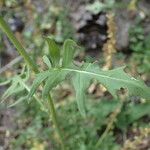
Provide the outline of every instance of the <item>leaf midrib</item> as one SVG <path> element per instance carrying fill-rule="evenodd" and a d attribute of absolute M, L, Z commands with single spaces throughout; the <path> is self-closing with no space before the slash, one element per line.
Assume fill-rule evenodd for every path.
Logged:
<path fill-rule="evenodd" d="M 83 71 L 74 69 L 64 68 L 62 70 L 68 71 L 79 72 L 77 73 L 82 73 L 90 75 L 98 76 L 103 78 L 107 78 L 113 80 L 115 80 L 123 82 L 131 83 L 137 86 L 138 86 L 138 84 L 134 82 L 131 82 L 127 80 L 124 80 L 112 77 L 104 75 L 97 74 L 92 72 L 84 71 L 86 70 Z M 133 80 L 138 81 L 137 79 L 133 78 L 134 79 L 130 78 L 131 80 L 135 79 Z"/>

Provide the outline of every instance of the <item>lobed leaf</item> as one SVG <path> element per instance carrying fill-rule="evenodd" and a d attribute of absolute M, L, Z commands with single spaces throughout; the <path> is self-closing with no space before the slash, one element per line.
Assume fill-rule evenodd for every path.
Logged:
<path fill-rule="evenodd" d="M 72 79 L 73 83 L 76 93 L 76 97 L 77 103 L 79 110 L 84 117 L 86 115 L 85 102 L 86 96 L 85 98 L 86 89 L 88 88 L 89 84 L 92 79 L 95 79 L 104 86 L 105 86 L 110 93 L 116 98 L 117 98 L 117 91 L 123 88 L 127 89 L 130 96 L 139 96 L 143 98 L 148 99 L 150 98 L 150 88 L 145 85 L 142 81 L 134 78 L 124 72 L 124 67 L 119 68 L 107 71 L 103 71 L 99 69 L 98 65 L 88 63 L 90 64 L 85 64 L 80 68 L 72 69 L 74 68 L 52 68 L 47 71 L 38 74 L 32 86 L 29 96 L 30 97 L 34 94 L 36 89 L 40 84 L 42 82 L 46 79 L 45 84 L 42 94 L 42 97 L 45 99 L 47 97 L 50 90 L 62 81 L 63 81 L 68 73 L 72 73 L 73 75 Z"/>
<path fill-rule="evenodd" d="M 94 64 L 89 64 L 89 67 L 86 69 L 83 68 L 82 70 L 74 69 L 65 69 L 63 70 L 68 70 L 74 72 L 83 74 L 88 76 L 92 79 L 96 79 L 107 88 L 110 93 L 115 97 L 117 97 L 117 91 L 121 89 L 121 88 L 125 88 L 128 89 L 128 92 L 130 96 L 135 95 L 135 96 L 139 96 L 146 99 L 150 99 L 150 88 L 145 85 L 143 81 L 136 79 L 132 77 L 123 71 L 125 67 L 123 67 L 107 71 L 104 71 L 100 70 L 98 66 Z"/>
<path fill-rule="evenodd" d="M 76 76 L 73 78 L 74 82 L 74 86 L 76 91 L 77 101 L 79 109 L 83 116 L 84 114 L 85 116 L 85 107 L 84 102 L 85 98 L 84 94 L 86 89 L 88 88 L 88 84 L 91 79 L 95 79 L 104 86 L 105 86 L 110 93 L 116 98 L 117 98 L 117 91 L 123 88 L 127 89 L 130 96 L 139 96 L 146 99 L 150 99 L 150 88 L 145 85 L 142 81 L 134 78 L 124 72 L 124 67 L 119 68 L 107 71 L 104 71 L 100 70 L 98 66 L 94 64 L 89 64 L 87 68 L 87 65 L 84 65 L 83 68 L 79 69 L 63 68 L 63 70 L 68 70 L 66 71 L 74 72 L 74 76 Z"/>
<path fill-rule="evenodd" d="M 63 80 L 64 80 L 67 74 L 69 73 L 73 73 L 73 77 L 72 79 L 73 83 L 76 93 L 76 97 L 79 110 L 84 117 L 86 113 L 85 106 L 85 94 L 87 87 L 88 89 L 89 84 L 92 79 L 96 79 L 97 81 L 107 88 L 107 89 L 116 99 L 118 96 L 116 92 L 122 88 L 128 90 L 128 94 L 131 96 L 139 96 L 146 99 L 150 99 L 150 88 L 145 85 L 143 81 L 134 78 L 124 72 L 124 67 L 119 68 L 107 71 L 100 70 L 98 65 L 96 64 L 86 64 L 86 63 L 81 67 L 76 67 L 72 65 L 73 57 L 75 51 L 75 47 L 77 46 L 75 42 L 69 39 L 64 42 L 63 49 L 63 53 L 62 66 L 63 67 L 59 68 L 60 52 L 58 48 L 53 40 L 47 37 L 47 41 L 49 45 L 51 58 L 53 66 L 47 71 L 45 71 L 37 75 L 37 77 L 34 82 L 30 92 L 29 97 L 33 96 L 37 87 L 45 80 L 45 85 L 42 93 L 42 97 L 45 99 L 48 95 L 49 91 Z M 44 58 L 45 63 L 49 66 L 49 62 L 47 58 Z"/>

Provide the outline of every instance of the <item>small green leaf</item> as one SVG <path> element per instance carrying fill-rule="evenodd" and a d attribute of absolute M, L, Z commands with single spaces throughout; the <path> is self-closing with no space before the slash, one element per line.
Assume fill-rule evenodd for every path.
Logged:
<path fill-rule="evenodd" d="M 52 65 L 56 67 L 57 66 L 59 66 L 60 56 L 60 51 L 54 40 L 48 37 L 47 36 L 46 40 L 48 44 L 49 48 L 50 60 L 51 58 Z"/>
<path fill-rule="evenodd" d="M 67 67 L 70 66 L 73 60 L 73 58 L 76 46 L 77 46 L 75 42 L 72 40 L 69 39 L 65 41 L 63 47 L 63 58 L 62 65 L 63 67 Z"/>
<path fill-rule="evenodd" d="M 45 54 L 43 57 L 44 64 L 45 63 L 49 69 L 50 67 L 51 69 L 51 63 L 49 59 Z"/>
<path fill-rule="evenodd" d="M 121 112 L 118 117 L 117 126 L 117 127 L 121 129 L 125 129 L 128 125 L 133 123 L 135 121 L 146 115 L 149 115 L 150 113 L 150 106 L 149 102 L 145 102 L 147 103 L 132 105 L 133 106 L 128 106 L 124 109 Z"/>
<path fill-rule="evenodd" d="M 127 112 L 128 119 L 128 123 L 131 123 L 135 121 L 136 120 L 137 120 L 146 115 L 150 115 L 150 103 L 145 103 L 141 104 L 135 105 L 131 107 L 126 110 Z"/>
<path fill-rule="evenodd" d="M 68 72 L 60 70 L 61 69 L 56 69 L 58 70 L 52 70 L 49 72 L 49 76 L 47 80 L 46 81 L 42 94 L 43 99 L 47 98 L 48 94 L 51 90 L 51 89 L 57 85 L 62 81 L 64 80 Z"/>
<path fill-rule="evenodd" d="M 2 97 L 2 99 L 1 103 L 3 103 L 5 100 L 7 98 L 13 94 L 14 93 L 14 89 L 16 89 L 17 88 L 18 91 L 18 89 L 17 86 L 18 87 L 18 83 L 16 82 L 12 82 L 11 86 L 6 90 Z"/>
<path fill-rule="evenodd" d="M 46 72 L 42 72 L 38 74 L 37 75 L 36 79 L 35 79 L 31 88 L 31 90 L 29 94 L 28 95 L 28 99 L 30 99 L 34 94 L 39 85 L 47 78 L 48 78 L 49 74 L 49 71 L 44 71 Z"/>
<path fill-rule="evenodd" d="M 20 77 L 19 76 L 15 76 L 12 80 L 10 87 L 6 90 L 2 97 L 2 101 L 0 102 L 4 102 L 6 98 L 7 99 L 9 96 L 17 94 L 24 90 L 25 88 L 24 87 L 20 85 L 19 80 Z"/>
<path fill-rule="evenodd" d="M 22 91 L 26 90 L 24 85 L 22 83 L 26 84 L 24 83 L 29 79 L 30 73 L 29 68 L 26 66 L 24 66 L 22 70 L 21 74 L 15 76 L 9 79 L 5 82 L 4 82 L 0 85 L 4 85 L 10 83 L 11 85 L 9 87 L 4 93 L 2 97 L 2 99 L 1 103 L 5 101 L 9 96 L 12 96 L 20 94 Z"/>

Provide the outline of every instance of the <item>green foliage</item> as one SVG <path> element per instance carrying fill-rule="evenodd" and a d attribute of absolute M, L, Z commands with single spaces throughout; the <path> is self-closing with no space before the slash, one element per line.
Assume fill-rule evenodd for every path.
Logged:
<path fill-rule="evenodd" d="M 63 56 L 62 63 L 62 67 L 67 67 L 71 65 L 72 63 L 73 57 L 75 52 L 76 44 L 73 40 L 67 40 L 64 42 L 63 49 Z"/>
<path fill-rule="evenodd" d="M 77 47 L 76 43 L 72 40 L 65 40 L 62 51 L 51 37 L 45 38 L 49 46 L 48 55 L 43 55 L 43 61 L 47 66 L 48 69 L 37 74 L 30 90 L 30 88 L 32 77 L 27 67 L 24 68 L 21 74 L 15 76 L 0 84 L 5 85 L 10 84 L 10 87 L 5 92 L 1 99 L 6 100 L 11 96 L 13 96 L 13 102 L 8 107 L 16 106 L 17 112 L 21 111 L 23 113 L 16 120 L 17 126 L 15 136 L 9 144 L 13 145 L 10 149 L 33 149 L 34 141 L 38 141 L 39 143 L 43 144 L 45 149 L 56 149 L 60 150 L 58 139 L 54 130 L 51 124 L 48 124 L 50 114 L 47 113 L 47 98 L 50 91 L 66 79 L 71 79 L 76 93 L 76 102 L 69 102 L 65 99 L 65 105 L 57 109 L 58 113 L 58 121 L 64 134 L 66 147 L 71 150 L 97 150 L 94 146 L 102 134 L 109 123 L 109 118 L 110 114 L 116 111 L 120 107 L 121 103 L 118 98 L 117 91 L 122 88 L 127 89 L 130 96 L 139 96 L 148 100 L 150 97 L 149 93 L 150 89 L 141 81 L 132 77 L 124 72 L 124 67 L 119 68 L 107 71 L 100 70 L 98 64 L 85 63 L 80 66 L 75 66 L 73 62 L 73 57 Z M 59 11 L 62 9 L 57 7 L 53 8 L 58 12 L 55 15 L 50 6 L 50 10 L 44 16 L 34 13 L 33 18 L 36 20 L 33 26 L 26 27 L 23 34 L 26 38 L 25 42 L 29 48 L 33 48 L 36 49 L 34 57 L 38 55 L 37 51 L 43 52 L 44 43 L 38 33 L 43 34 L 51 33 L 51 27 L 55 26 L 55 32 L 52 36 L 58 43 L 62 43 L 67 37 L 73 37 L 72 32 L 72 28 L 65 12 L 66 11 Z M 108 133 L 99 147 L 99 149 L 106 150 L 117 150 L 121 149 L 116 139 L 120 133 L 116 132 L 116 128 L 125 131 L 135 123 L 141 121 L 143 117 L 149 115 L 150 106 L 148 101 L 142 104 L 140 100 L 138 104 L 131 103 L 127 98 L 125 103 L 119 114 L 115 119 L 118 120 L 114 124 L 110 132 Z M 150 72 L 150 48 L 149 44 L 150 38 L 144 36 L 143 28 L 137 27 L 139 28 L 133 28 L 131 35 L 130 47 L 134 52 L 134 60 L 137 64 L 139 73 Z M 86 92 L 92 80 L 97 80 L 97 82 L 105 86 L 108 90 L 116 99 L 101 99 L 101 101 L 95 100 L 89 101 L 86 95 Z M 88 10 L 96 14 L 101 11 L 111 9 L 116 6 L 114 0 L 107 0 L 102 3 L 97 1 L 91 5 L 87 6 Z M 19 9 L 15 0 L 6 0 L 4 5 Z M 41 83 L 45 87 L 41 90 L 37 90 Z M 5 44 L 0 43 L 0 49 L 5 49 Z M 33 27 L 35 27 L 35 31 L 39 31 L 35 34 L 34 33 Z M 33 99 L 32 101 L 29 101 L 29 97 Z M 82 118 L 80 114 L 87 117 Z M 42 108 L 46 113 L 41 111 Z M 0 40 L 3 40 L 1 35 Z M 53 121 L 55 128 L 56 124 Z M 0 80 L 4 80 L 1 77 Z M 36 89 L 38 92 L 36 95 Z"/>
<path fill-rule="evenodd" d="M 96 145 L 97 140 L 100 138 L 101 134 L 96 132 L 103 130 L 103 126 L 107 126 L 108 122 L 107 118 L 109 114 L 113 112 L 123 104 L 118 100 L 118 90 L 122 89 L 122 88 L 127 90 L 129 96 L 139 96 L 145 99 L 149 100 L 150 94 L 150 88 L 145 85 L 141 80 L 134 78 L 124 72 L 124 67 L 106 71 L 101 70 L 97 63 L 84 63 L 80 66 L 74 65 L 73 61 L 73 57 L 77 46 L 75 42 L 71 40 L 65 40 L 63 47 L 63 54 L 61 58 L 60 51 L 55 42 L 52 39 L 48 38 L 47 39 L 49 47 L 49 56 L 43 56 L 43 62 L 47 65 L 48 69 L 37 73 L 32 85 L 31 90 L 27 85 L 27 81 L 29 81 L 30 73 L 28 69 L 24 69 L 22 73 L 9 80 L 9 81 L 5 83 L 11 83 L 11 85 L 8 89 L 3 96 L 5 99 L 10 96 L 16 94 L 19 96 L 20 92 L 26 91 L 15 103 L 14 102 L 11 106 L 15 105 L 26 99 L 29 100 L 33 97 L 38 103 L 41 109 L 47 111 L 46 100 L 49 96 L 49 92 L 63 81 L 66 79 L 71 79 L 76 93 L 77 109 L 75 103 L 71 104 L 67 104 L 65 107 L 58 110 L 59 114 L 59 124 L 61 124 L 61 128 L 65 131 L 66 145 L 67 143 L 69 149 L 74 150 L 78 149 L 81 150 L 94 150 L 93 146 Z M 116 123 L 116 127 L 122 130 L 126 128 L 131 124 L 149 113 L 149 103 L 147 102 L 144 104 L 132 105 L 128 105 L 124 104 L 126 109 L 123 107 L 118 117 L 118 121 Z M 86 92 L 92 80 L 98 80 L 96 81 L 106 87 L 108 91 L 113 95 L 116 100 L 112 101 L 102 101 L 98 103 L 89 103 L 86 97 Z M 116 150 L 121 147 L 116 143 L 114 138 L 113 131 L 112 131 L 107 134 L 102 143 L 99 147 L 101 149 L 112 149 Z M 20 136 L 21 143 L 24 144 L 27 139 L 30 134 L 31 136 L 29 139 L 35 138 L 39 140 L 42 139 L 34 132 L 31 131 L 34 129 L 39 131 L 42 127 L 41 123 L 34 128 L 36 123 L 43 119 L 38 117 L 39 121 L 35 121 L 35 124 L 29 128 L 28 132 L 22 136 Z M 42 99 L 40 100 L 35 94 L 40 84 L 44 85 L 42 92 Z M 55 143 L 54 149 L 59 149 Z M 31 104 L 32 101 L 27 101 Z M 81 113 L 84 118 L 80 116 Z M 49 133 L 54 131 L 50 130 Z"/>
<path fill-rule="evenodd" d="M 121 129 L 125 129 L 134 122 L 143 117 L 144 116 L 149 115 L 150 106 L 149 102 L 146 102 L 142 104 L 140 103 L 141 104 L 128 105 L 123 108 L 121 113 L 119 114 L 117 122 L 117 127 L 119 127 Z"/>
<path fill-rule="evenodd" d="M 143 28 L 139 26 L 140 27 L 137 27 L 131 28 L 130 33 L 130 38 L 131 36 L 130 41 L 130 46 L 131 50 L 136 51 L 134 52 L 139 52 L 144 53 L 144 51 L 147 51 L 149 49 L 147 43 L 148 45 L 147 40 L 149 39 L 145 40 L 144 39 L 144 32 Z"/>
<path fill-rule="evenodd" d="M 28 101 L 23 101 L 23 102 L 16 105 L 16 110 L 20 110 L 16 113 L 18 114 L 12 119 L 16 120 L 17 128 L 17 135 L 15 138 L 11 139 L 11 141 L 9 144 L 12 150 L 13 149 L 19 150 L 23 147 L 27 149 L 32 149 L 34 142 L 35 141 L 39 141 L 40 144 L 42 144 L 50 139 L 49 135 L 54 133 L 51 132 L 53 131 L 51 127 L 45 127 L 47 126 L 48 114 L 40 110 L 40 105 L 38 105 L 36 101 L 32 101 L 29 103 L 26 102 Z M 26 126 L 25 124 L 27 123 L 28 125 Z M 52 137 L 51 140 L 53 139 Z M 42 133 L 41 131 L 42 129 Z"/>
<path fill-rule="evenodd" d="M 5 3 L 8 7 L 17 6 L 17 1 L 15 0 L 5 0 Z"/>
<path fill-rule="evenodd" d="M 103 3 L 99 1 L 95 1 L 93 4 L 87 5 L 86 9 L 90 11 L 95 14 L 99 14 L 98 13 L 107 9 L 113 8 L 113 7 L 115 3 L 115 1 L 113 0 L 108 0 L 104 3 Z"/>
<path fill-rule="evenodd" d="M 6 81 L 0 83 L 0 87 L 1 86 L 5 85 L 10 84 L 9 88 L 6 90 L 2 96 L 2 100 L 1 103 L 3 103 L 6 99 L 7 101 L 8 97 L 12 96 L 16 96 L 15 99 L 16 99 L 15 102 L 14 102 L 7 107 L 12 107 L 19 104 L 21 102 L 27 100 L 27 96 L 30 91 L 30 89 L 28 85 L 27 84 L 28 79 L 29 81 L 30 73 L 29 68 L 26 67 L 28 66 L 25 66 L 20 74 L 15 76 L 11 78 Z M 46 109 L 42 103 L 37 97 L 37 96 L 34 95 L 34 98 L 40 106 L 40 109 L 44 111 L 46 111 Z"/>
<path fill-rule="evenodd" d="M 52 28 L 54 27 L 55 29 L 54 28 L 55 32 L 50 36 L 58 43 L 63 43 L 66 39 L 70 38 L 74 38 L 75 30 L 72 25 L 69 18 L 69 12 L 68 8 L 65 7 L 67 6 L 60 6 L 60 1 L 59 3 L 55 5 L 51 5 L 45 16 L 40 16 L 41 14 L 37 16 L 37 20 L 38 24 L 42 30 Z M 41 22 L 41 18 L 43 18 L 42 23 Z"/>
<path fill-rule="evenodd" d="M 7 99 L 9 96 L 14 95 L 19 95 L 20 93 L 25 91 L 26 89 L 25 85 L 24 87 L 24 82 L 26 82 L 29 78 L 29 68 L 27 71 L 25 66 L 24 69 L 23 69 L 21 74 L 19 75 L 17 75 L 12 78 L 11 78 L 5 82 L 1 82 L 0 85 L 12 84 L 9 86 L 9 87 L 4 93 L 2 97 L 2 101 L 3 100 L 2 102 Z M 27 96 L 23 96 L 23 97 L 20 98 L 22 99 L 19 99 L 12 105 L 16 104 L 21 101 L 25 99 L 26 97 Z"/>
<path fill-rule="evenodd" d="M 117 91 L 121 89 L 121 88 L 128 89 L 128 92 L 130 96 L 136 95 L 146 99 L 149 99 L 150 95 L 149 91 L 150 89 L 141 81 L 132 77 L 126 73 L 124 71 L 124 67 L 119 68 L 107 71 L 104 71 L 100 70 L 97 64 L 90 64 L 92 63 L 86 64 L 86 63 L 80 67 L 74 66 L 70 66 L 71 61 L 72 59 L 75 46 L 75 43 L 71 40 L 67 40 L 64 44 L 64 52 L 65 56 L 63 56 L 62 65 L 59 61 L 60 66 L 59 67 L 55 67 L 49 68 L 49 69 L 38 74 L 32 86 L 31 91 L 29 95 L 29 98 L 33 95 L 35 91 L 42 82 L 45 81 L 45 84 L 44 89 L 42 95 L 44 99 L 49 96 L 48 95 L 49 91 L 54 87 L 58 85 L 61 81 L 65 80 L 65 79 L 67 75 L 71 75 L 72 77 L 74 87 L 76 91 L 76 95 L 78 107 L 82 115 L 85 116 L 85 94 L 86 90 L 92 79 L 95 79 L 100 83 L 106 87 L 111 94 L 115 97 L 117 97 Z M 53 45 L 49 45 L 52 50 Z"/>
<path fill-rule="evenodd" d="M 75 101 L 72 102 L 61 108 L 60 109 L 59 115 L 60 119 L 59 122 L 62 123 L 62 128 L 65 132 L 67 145 L 70 150 L 77 150 L 75 149 L 84 150 L 98 150 L 93 147 L 96 143 L 98 138 L 99 138 L 98 133 L 97 135 L 98 130 L 102 131 L 103 126 L 107 124 L 106 119 L 106 117 L 118 107 L 119 103 L 115 100 L 110 103 L 110 101 L 105 100 L 100 102 L 96 101 L 91 101 L 87 98 L 86 108 L 87 106 L 87 115 L 84 119 L 80 116 L 80 112 L 78 110 L 77 112 L 77 107 Z M 119 146 L 116 142 L 112 134 L 111 134 L 106 137 L 106 139 L 103 144 L 98 148 L 101 149 L 108 149 L 120 147 Z M 68 120 L 67 122 L 62 120 Z"/>
<path fill-rule="evenodd" d="M 131 58 L 135 63 L 137 65 L 137 69 L 139 73 L 149 73 L 150 71 L 150 43 L 149 45 L 150 41 L 150 35 L 145 36 L 144 30 L 138 23 L 137 26 L 133 28 L 131 28 L 130 33 L 130 48 L 134 53 L 132 58 Z"/>
<path fill-rule="evenodd" d="M 88 113 L 87 111 L 87 116 L 84 120 L 81 116 L 80 113 L 77 109 L 76 102 L 74 101 L 68 103 L 63 107 L 58 108 L 59 119 L 60 117 L 59 122 L 61 125 L 61 129 L 63 129 L 65 137 L 66 137 L 66 143 L 69 150 L 83 149 L 88 150 L 94 149 L 93 146 L 96 142 L 98 137 L 97 132 L 97 130 L 102 130 L 102 126 L 106 124 L 105 120 L 107 116 L 117 108 L 119 103 L 115 100 L 111 103 L 108 101 L 95 102 L 88 99 L 87 100 L 88 102 L 86 106 L 87 106 Z M 55 150 L 60 150 L 57 143 L 54 140 L 54 129 L 50 126 L 47 127 L 48 114 L 44 113 L 39 110 L 39 106 L 36 105 L 35 101 L 32 101 L 32 103 L 28 104 L 28 106 L 23 103 L 18 105 L 19 108 L 21 108 L 22 117 L 17 118 L 15 118 L 19 120 L 19 122 L 18 126 L 21 127 L 17 130 L 18 136 L 14 139 L 11 140 L 13 141 L 9 144 L 12 146 L 12 149 L 18 149 L 23 146 L 25 146 L 28 150 L 32 147 L 34 139 L 40 141 L 40 143 L 43 143 L 50 140 L 52 144 L 51 148 Z M 116 147 L 120 146 L 116 143 L 114 138 L 112 134 L 111 134 L 106 137 L 106 139 L 103 144 L 99 147 L 102 149 L 107 148 L 105 149 L 109 149 L 112 147 Z M 21 128 L 22 123 L 25 122 L 29 122 L 28 126 Z M 49 149 L 49 148 L 47 144 L 45 144 L 45 149 Z M 109 141 L 109 144 L 106 142 Z M 98 109 L 101 108 L 103 109 Z"/>
<path fill-rule="evenodd" d="M 150 51 L 145 52 L 144 54 L 138 53 L 134 53 L 132 58 L 130 59 L 137 65 L 137 69 L 138 73 L 142 74 L 146 74 L 144 75 L 149 74 L 150 74 Z"/>
<path fill-rule="evenodd" d="M 50 69 L 51 67 L 51 63 L 49 59 L 45 54 L 43 57 L 43 61 Z"/>
<path fill-rule="evenodd" d="M 58 47 L 54 41 L 55 40 L 53 40 L 50 38 L 46 38 L 46 40 L 49 46 L 49 53 L 50 59 L 52 63 L 53 66 L 56 67 L 59 65 L 60 55 L 60 51 Z"/>
<path fill-rule="evenodd" d="M 114 8 L 121 7 L 125 7 L 123 6 L 127 5 L 122 2 L 117 2 L 116 4 L 115 0 L 104 0 L 104 2 L 101 2 L 97 0 L 95 1 L 91 4 L 88 4 L 86 7 L 87 10 L 95 14 L 97 14 L 103 11 L 113 10 Z"/>

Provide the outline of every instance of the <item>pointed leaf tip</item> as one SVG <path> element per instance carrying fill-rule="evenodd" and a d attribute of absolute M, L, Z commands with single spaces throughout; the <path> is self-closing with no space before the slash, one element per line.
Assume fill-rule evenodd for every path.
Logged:
<path fill-rule="evenodd" d="M 69 39 L 68 39 L 64 42 L 63 49 L 63 58 L 62 65 L 63 67 L 67 67 L 71 65 L 75 51 L 75 49 L 77 45 L 73 40 Z"/>
<path fill-rule="evenodd" d="M 49 53 L 51 61 L 53 66 L 59 66 L 60 56 L 60 52 L 59 48 L 53 39 L 49 37 L 46 37 L 46 40 L 48 44 L 49 48 Z"/>

